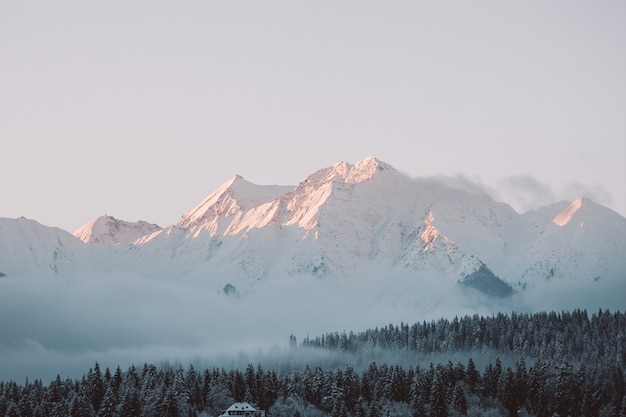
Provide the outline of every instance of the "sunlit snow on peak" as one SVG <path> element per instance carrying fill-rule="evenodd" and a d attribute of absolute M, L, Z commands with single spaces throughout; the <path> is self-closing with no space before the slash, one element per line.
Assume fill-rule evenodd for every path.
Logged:
<path fill-rule="evenodd" d="M 116 245 L 121 244 L 129 244 L 138 239 L 155 232 L 159 232 L 162 228 L 155 224 L 151 224 L 144 221 L 132 222 L 117 219 L 111 216 L 105 214 L 95 219 L 76 230 L 72 234 L 84 242 L 92 244 Z"/>
<path fill-rule="evenodd" d="M 582 198 L 578 198 L 571 203 L 568 207 L 556 216 L 554 218 L 552 221 L 555 225 L 562 227 L 569 223 L 575 213 L 581 208 L 582 204 Z"/>
<path fill-rule="evenodd" d="M 232 233 L 233 228 L 229 226 L 233 220 L 241 220 L 249 212 L 262 207 L 263 214 L 268 211 L 266 205 L 293 188 L 292 186 L 264 186 L 251 183 L 240 176 L 236 175 L 226 182 L 190 211 L 182 216 L 179 225 L 190 231 L 192 236 L 197 236 L 203 230 L 207 230 L 212 235 L 221 234 L 228 230 Z M 246 227 L 237 228 L 235 233 Z"/>
<path fill-rule="evenodd" d="M 354 165 L 346 177 L 346 183 L 357 183 L 366 181 L 370 181 L 377 172 L 392 168 L 391 166 L 381 161 L 374 157 L 367 157 Z"/>
<path fill-rule="evenodd" d="M 428 215 L 424 221 L 425 229 L 420 238 L 426 244 L 425 251 L 432 250 L 434 249 L 434 243 L 436 239 L 440 236 L 439 230 L 435 228 L 432 224 L 434 217 L 431 210 Z"/>
<path fill-rule="evenodd" d="M 374 157 L 370 156 L 360 161 L 353 165 L 343 161 L 336 163 L 334 166 L 322 169 L 309 176 L 307 182 L 319 183 L 330 182 L 343 182 L 349 184 L 355 184 L 363 182 L 372 182 L 376 174 L 383 171 L 398 172 L 390 165 L 381 161 Z"/>

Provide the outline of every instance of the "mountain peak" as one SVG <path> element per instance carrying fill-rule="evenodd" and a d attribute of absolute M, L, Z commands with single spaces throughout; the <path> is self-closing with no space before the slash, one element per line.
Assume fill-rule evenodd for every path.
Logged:
<path fill-rule="evenodd" d="M 603 207 L 599 206 L 589 198 L 585 197 L 579 197 L 571 202 L 567 207 L 552 219 L 552 223 L 560 227 L 567 225 L 577 213 L 585 213 L 583 214 L 578 214 L 578 216 L 588 217 L 590 213 L 595 212 L 599 209 L 604 209 Z"/>
<path fill-rule="evenodd" d="M 223 184 L 223 186 L 232 186 L 238 183 L 248 183 L 248 181 L 244 179 L 241 175 L 237 174 L 236 174 Z"/>
<path fill-rule="evenodd" d="M 143 221 L 133 222 L 129 222 L 117 219 L 111 216 L 104 214 L 89 222 L 72 233 L 75 236 L 86 243 L 112 245 L 125 244 L 129 244 L 143 236 L 162 229 L 160 226 Z"/>
<path fill-rule="evenodd" d="M 558 214 L 553 218 L 552 223 L 560 227 L 564 226 L 569 223 L 574 215 L 582 206 L 583 198 L 578 198 L 572 202 L 567 208 Z"/>
<path fill-rule="evenodd" d="M 307 182 L 319 182 L 319 183 L 340 181 L 349 184 L 354 184 L 364 182 L 372 182 L 376 174 L 384 171 L 397 172 L 392 166 L 372 156 L 369 156 L 353 165 L 343 161 L 338 162 L 334 166 L 322 169 L 312 174 L 307 178 Z"/>
<path fill-rule="evenodd" d="M 355 164 L 350 170 L 346 178 L 346 183 L 357 183 L 367 181 L 371 181 L 376 173 L 388 170 L 396 171 L 392 166 L 379 160 L 375 157 L 369 156 Z"/>
<path fill-rule="evenodd" d="M 614 222 L 620 223 L 624 220 L 623 216 L 616 212 L 595 202 L 587 197 L 581 197 L 574 200 L 570 203 L 552 219 L 552 223 L 559 227 L 563 227 L 567 225 L 575 225 L 579 228 L 587 228 L 592 227 L 604 230 L 608 233 L 612 233 L 614 230 L 610 225 Z M 567 202 L 561 202 L 563 208 Z"/>
<path fill-rule="evenodd" d="M 225 220 L 240 217 L 246 212 L 260 205 L 273 201 L 283 194 L 293 189 L 293 186 L 264 186 L 251 183 L 239 175 L 235 175 L 210 194 L 195 207 L 184 215 L 178 223 L 181 227 L 190 231 L 192 235 L 196 235 L 201 230 L 206 228 L 212 236 L 225 229 L 230 222 Z"/>

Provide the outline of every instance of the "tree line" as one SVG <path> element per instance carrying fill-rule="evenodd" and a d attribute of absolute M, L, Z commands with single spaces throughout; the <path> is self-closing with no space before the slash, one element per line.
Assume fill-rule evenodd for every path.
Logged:
<path fill-rule="evenodd" d="M 498 358 L 479 369 L 473 359 L 406 366 L 390 363 L 371 362 L 359 370 L 351 365 L 330 367 L 318 364 L 296 365 L 286 363 L 266 370 L 261 364 L 250 364 L 240 369 L 206 368 L 145 364 L 140 367 L 130 366 L 126 371 L 103 369 L 97 363 L 79 379 L 57 378 L 48 384 L 35 380 L 19 384 L 13 381 L 0 382 L 0 416 L 17 417 L 124 417 L 128 416 L 161 417 L 216 416 L 236 401 L 247 401 L 268 412 L 269 416 L 370 417 L 405 416 L 579 416 L 626 417 L 626 382 L 623 363 L 624 345 L 615 346 L 626 330 L 624 314 L 599 311 L 590 317 L 583 310 L 570 313 L 523 315 L 518 314 L 443 320 L 411 326 L 388 326 L 355 334 L 330 334 L 305 340 L 295 351 L 305 356 L 307 348 L 341 350 L 365 357 L 375 343 L 379 348 L 412 350 L 411 346 L 423 346 L 424 351 L 451 352 L 464 348 L 451 343 L 460 343 L 470 332 L 471 349 L 481 348 L 480 343 L 502 353 L 516 352 L 516 336 L 508 333 L 534 329 L 533 343 L 522 343 L 516 360 L 507 366 Z M 580 335 L 591 338 L 585 342 L 577 341 Z"/>
<path fill-rule="evenodd" d="M 355 353 L 366 352 L 377 349 L 412 351 L 427 355 L 436 353 L 489 351 L 539 359 L 561 361 L 565 359 L 571 362 L 600 364 L 607 361 L 623 368 L 626 364 L 626 315 L 620 312 L 600 311 L 589 316 L 586 310 L 575 310 L 571 312 L 523 314 L 513 312 L 509 315 L 501 313 L 488 317 L 476 315 L 411 324 L 389 325 L 381 328 L 369 329 L 358 333 L 334 332 L 312 338 L 306 337 L 303 342 L 303 346 Z"/>

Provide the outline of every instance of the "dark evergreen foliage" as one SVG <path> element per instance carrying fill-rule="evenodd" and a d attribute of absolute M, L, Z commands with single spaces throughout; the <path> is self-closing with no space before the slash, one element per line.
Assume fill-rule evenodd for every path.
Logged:
<path fill-rule="evenodd" d="M 462 285 L 473 288 L 491 297 L 506 297 L 512 295 L 514 291 L 512 286 L 495 275 L 486 265 L 481 262 L 479 269 L 468 275 L 458 282 Z"/>
<path fill-rule="evenodd" d="M 471 357 L 465 363 L 432 363 L 428 366 L 403 367 L 397 364 L 371 362 L 360 371 L 349 365 L 325 370 L 321 365 L 298 367 L 289 365 L 269 370 L 250 364 L 244 370 L 215 368 L 198 371 L 191 366 L 187 369 L 144 364 L 140 370 L 132 366 L 125 372 L 118 367 L 113 375 L 107 368 L 102 372 L 98 363 L 79 380 L 57 378 L 45 386 L 39 379 L 19 385 L 12 381 L 0 382 L 0 417 L 78 416 L 89 417 L 141 416 L 145 417 L 217 415 L 235 400 L 248 401 L 276 416 L 338 416 L 342 417 L 407 415 L 420 416 L 506 415 L 545 416 L 626 416 L 626 382 L 624 371 L 626 320 L 622 313 L 599 312 L 589 317 L 583 310 L 570 313 L 477 317 L 439 321 L 426 324 L 391 326 L 358 334 L 329 334 L 305 341 L 303 345 L 363 354 L 373 345 L 387 349 L 418 350 L 429 352 L 448 352 L 471 351 L 486 346 L 496 352 L 519 355 L 513 366 L 507 366 L 499 359 L 487 364 L 481 373 Z"/>
<path fill-rule="evenodd" d="M 562 359 L 566 357 L 571 363 L 597 363 L 609 360 L 623 368 L 626 363 L 626 316 L 620 312 L 612 313 L 601 310 L 590 317 L 585 310 L 576 310 L 572 312 L 524 314 L 514 312 L 508 315 L 502 313 L 489 317 L 475 315 L 413 324 L 390 325 L 357 333 L 330 333 L 312 338 L 304 338 L 303 346 L 356 353 L 369 352 L 375 349 L 413 351 L 423 354 L 481 351 L 489 350 L 503 354 L 512 354 L 517 357 L 546 358 Z"/>

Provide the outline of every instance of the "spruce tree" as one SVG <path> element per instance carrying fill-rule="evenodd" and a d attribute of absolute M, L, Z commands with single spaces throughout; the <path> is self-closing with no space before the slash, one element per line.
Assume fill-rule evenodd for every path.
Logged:
<path fill-rule="evenodd" d="M 446 396 L 445 387 L 443 379 L 443 374 L 438 371 L 433 382 L 433 386 L 431 390 L 430 405 L 428 415 L 430 417 L 448 417 L 448 412 L 446 402 Z"/>
<path fill-rule="evenodd" d="M 465 394 L 460 384 L 457 384 L 454 391 L 452 406 L 456 411 L 463 415 L 467 415 L 467 402 Z"/>
<path fill-rule="evenodd" d="M 117 403 L 115 395 L 111 387 L 107 388 L 107 389 L 100 406 L 97 413 L 97 417 L 117 417 Z"/>
<path fill-rule="evenodd" d="M 133 416 L 137 416 L 141 415 L 141 403 L 138 395 L 136 389 L 132 389 L 124 394 L 123 395 L 120 403 L 119 412 L 120 417 Z"/>
<path fill-rule="evenodd" d="M 91 368 L 87 375 L 87 392 L 93 408 L 96 412 L 99 410 L 100 406 L 105 394 L 104 382 L 102 376 L 98 362 L 96 362 L 93 371 Z"/>
<path fill-rule="evenodd" d="M 466 372 L 466 376 L 468 387 L 471 393 L 476 393 L 480 384 L 480 375 L 478 371 L 472 358 L 470 356 L 468 363 Z"/>

